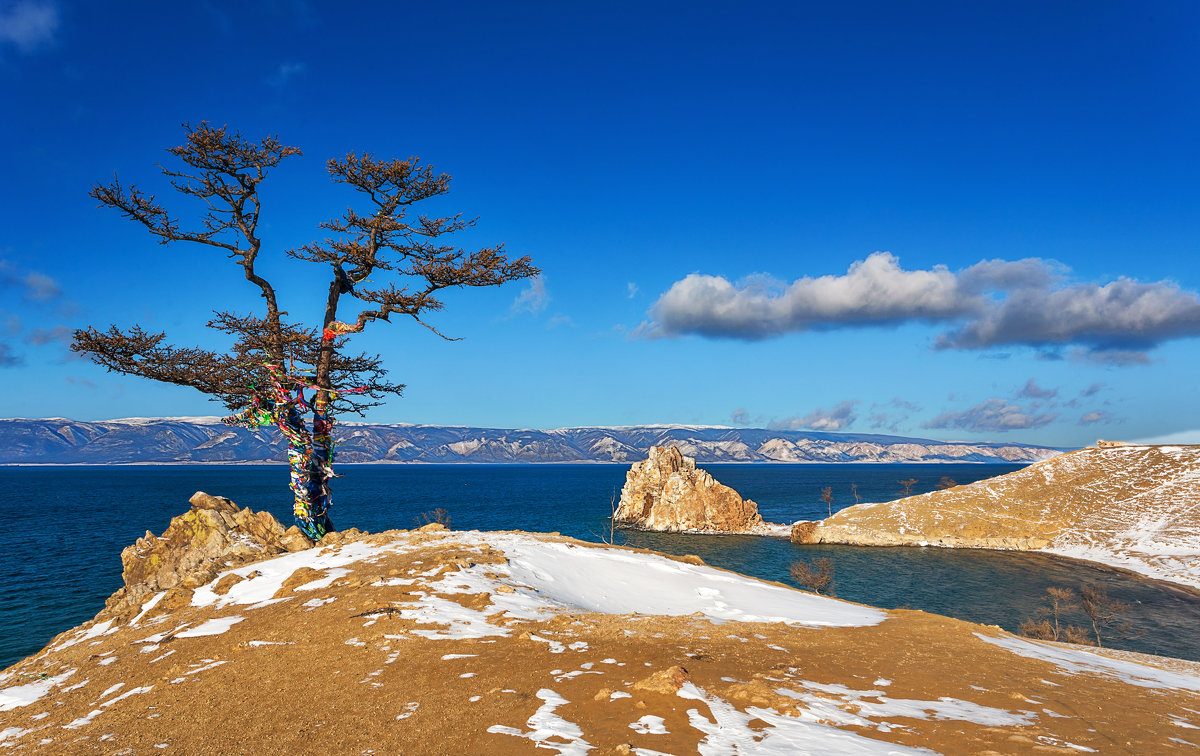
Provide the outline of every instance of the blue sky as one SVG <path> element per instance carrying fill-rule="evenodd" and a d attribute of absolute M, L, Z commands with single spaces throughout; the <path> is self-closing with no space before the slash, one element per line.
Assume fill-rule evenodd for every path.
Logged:
<path fill-rule="evenodd" d="M 462 341 L 448 343 L 409 323 L 376 324 L 353 343 L 384 355 L 407 394 L 372 412 L 370 420 L 512 427 L 678 423 L 769 426 L 1079 446 L 1102 437 L 1200 439 L 1197 339 L 1200 334 L 1200 140 L 1200 7 L 1193 2 L 925 3 L 252 3 L 0 1 L 0 161 L 0 416 L 103 418 L 221 413 L 195 391 L 110 374 L 69 354 L 64 336 L 81 325 L 140 324 L 180 344 L 221 344 L 201 326 L 215 308 L 245 311 L 261 301 L 228 259 L 206 247 L 163 246 L 86 195 L 117 172 L 185 214 L 154 168 L 183 137 L 182 122 L 226 124 L 253 139 L 272 134 L 305 152 L 279 166 L 264 185 L 264 274 L 282 290 L 290 314 L 316 324 L 324 300 L 323 270 L 282 258 L 281 250 L 321 238 L 316 223 L 339 214 L 353 198 L 325 178 L 324 161 L 354 150 L 389 157 L 418 156 L 454 177 L 452 191 L 429 210 L 480 217 L 458 242 L 468 248 L 503 242 L 544 269 L 540 281 L 452 293 L 434 323 Z"/>

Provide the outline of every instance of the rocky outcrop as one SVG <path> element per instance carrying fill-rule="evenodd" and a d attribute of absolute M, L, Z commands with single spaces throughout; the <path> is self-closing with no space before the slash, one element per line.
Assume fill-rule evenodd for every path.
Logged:
<path fill-rule="evenodd" d="M 552 535 L 464 532 L 431 527 L 422 531 L 330 534 L 317 547 L 225 570 L 182 602 L 183 582 L 155 595 L 131 618 L 99 619 L 60 634 L 45 650 L 0 673 L 0 749 L 29 754 L 594 754 L 930 754 L 1192 753 L 1200 719 L 1200 664 L 1126 654 L 1119 657 L 1014 637 L 998 629 L 917 611 L 872 609 L 633 549 L 600 546 Z M 177 531 L 195 530 L 200 548 L 247 532 L 246 521 L 224 532 L 219 521 L 253 519 L 215 500 L 176 521 Z M 176 574 L 186 581 L 207 563 L 202 560 Z M 157 571 L 144 571 L 147 580 L 173 580 Z"/>
<path fill-rule="evenodd" d="M 647 460 L 633 464 L 628 472 L 614 519 L 620 524 L 641 529 L 660 531 L 753 532 L 763 525 L 755 502 L 744 499 L 733 489 L 718 482 L 707 472 L 697 468 L 694 459 L 682 455 L 677 447 L 651 447 Z"/>
<path fill-rule="evenodd" d="M 920 545 L 1019 550 L 1040 550 L 1115 566 L 1200 589 L 1200 446 L 1109 445 L 1066 453 L 1006 475 L 885 503 L 861 504 L 843 509 L 824 521 L 795 523 L 791 539 L 798 543 L 838 543 L 860 545 Z"/>
<path fill-rule="evenodd" d="M 149 532 L 121 552 L 124 586 L 108 600 L 105 612 L 115 619 L 136 611 L 151 594 L 175 590 L 177 594 L 207 583 L 220 572 L 282 553 L 298 551 L 313 546 L 313 542 L 294 525 L 286 529 L 272 514 L 240 507 L 229 499 L 197 491 L 191 498 L 189 511 L 174 518 L 160 537 Z"/>

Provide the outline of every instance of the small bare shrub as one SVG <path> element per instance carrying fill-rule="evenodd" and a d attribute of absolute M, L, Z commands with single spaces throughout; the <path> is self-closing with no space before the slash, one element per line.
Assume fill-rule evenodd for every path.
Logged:
<path fill-rule="evenodd" d="M 790 565 L 789 570 L 792 577 L 801 587 L 820 595 L 835 596 L 834 569 L 832 559 L 822 557 L 814 560 L 811 565 L 803 559 L 795 561 Z"/>
<path fill-rule="evenodd" d="M 1059 640 L 1063 642 L 1081 645 L 1094 645 L 1094 642 L 1085 629 L 1081 627 L 1073 625 L 1063 625 Z"/>
<path fill-rule="evenodd" d="M 1018 630 L 1019 634 L 1026 637 L 1043 640 L 1057 640 L 1055 629 L 1053 625 L 1047 620 L 1034 620 L 1028 619 L 1020 623 Z"/>
<path fill-rule="evenodd" d="M 1105 601 L 1112 602 L 1101 589 L 1084 585 L 1078 593 L 1070 588 L 1051 587 L 1046 589 L 1046 605 L 1037 609 L 1035 614 L 1049 619 L 1027 619 L 1019 625 L 1018 633 L 1026 637 L 1084 645 L 1099 645 L 1100 633 L 1094 639 L 1084 627 L 1065 623 L 1067 618 L 1073 612 L 1080 610 L 1090 618 L 1088 599 L 1084 598 L 1083 594 L 1092 595 L 1092 611 L 1100 613 Z M 1093 627 L 1103 629 L 1115 623 L 1098 616 Z M 1128 606 L 1116 601 L 1117 607 L 1107 606 L 1108 612 L 1124 606 L 1123 611 L 1128 611 Z M 1127 634 L 1128 627 L 1121 632 Z"/>
<path fill-rule="evenodd" d="M 432 510 L 421 513 L 416 519 L 419 525 L 422 526 L 434 523 L 440 524 L 449 529 L 451 528 L 451 517 L 448 511 L 443 508 L 439 507 Z"/>

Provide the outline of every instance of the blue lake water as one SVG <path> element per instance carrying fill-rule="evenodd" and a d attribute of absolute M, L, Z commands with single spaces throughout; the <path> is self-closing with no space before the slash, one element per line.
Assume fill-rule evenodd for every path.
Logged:
<path fill-rule="evenodd" d="M 0 668 L 41 649 L 55 634 L 92 618 L 121 583 L 119 552 L 147 530 L 160 534 L 197 489 L 228 497 L 243 506 L 270 511 L 290 525 L 290 497 L 285 466 L 141 466 L 133 467 L 2 467 L 0 481 L 10 494 L 3 506 L 8 528 L 0 594 Z M 1099 583 L 1133 607 L 1129 616 L 1142 636 L 1105 645 L 1200 660 L 1200 598 L 1171 586 L 1080 563 L 1034 554 L 927 548 L 877 548 L 793 545 L 784 539 L 743 536 L 705 536 L 619 532 L 619 542 L 677 554 L 698 554 L 709 564 L 789 584 L 788 566 L 798 558 L 831 557 L 835 564 L 838 597 L 886 608 L 909 607 L 1013 629 L 1036 610 L 1047 587 Z M 595 542 L 607 534 L 610 502 L 624 484 L 625 465 L 343 465 L 335 490 L 334 523 L 371 531 L 413 527 L 422 513 L 441 507 L 449 512 L 454 529 L 553 531 Z M 901 494 L 900 479 L 916 478 L 915 493 L 934 489 L 943 475 L 963 484 L 1020 468 L 1012 465 L 710 465 L 704 465 L 717 479 L 757 502 L 765 520 L 783 523 L 826 516 L 820 488 L 833 487 L 834 511 L 854 503 L 849 484 L 856 483 L 862 501 L 886 501 Z"/>

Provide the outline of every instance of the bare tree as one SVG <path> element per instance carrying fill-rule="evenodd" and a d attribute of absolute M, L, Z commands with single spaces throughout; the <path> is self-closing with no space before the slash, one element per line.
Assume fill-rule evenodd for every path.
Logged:
<path fill-rule="evenodd" d="M 822 557 L 814 560 L 812 565 L 802 559 L 792 563 L 789 568 L 790 575 L 799 585 L 821 595 L 835 595 L 834 568 L 832 560 L 828 558 Z"/>
<path fill-rule="evenodd" d="M 912 487 L 918 482 L 917 479 L 911 478 L 910 479 L 897 481 L 902 487 L 902 495 L 907 496 L 911 495 Z"/>
<path fill-rule="evenodd" d="M 1074 590 L 1068 588 L 1048 587 L 1046 591 L 1050 605 L 1048 612 L 1052 618 L 1053 622 L 1055 640 L 1058 640 L 1062 632 L 1061 616 L 1066 612 L 1078 608 L 1077 596 Z"/>
<path fill-rule="evenodd" d="M 1091 622 L 1096 645 L 1102 647 L 1102 633 L 1109 633 L 1126 637 L 1132 633 L 1132 622 L 1124 617 L 1131 608 L 1129 604 L 1108 596 L 1106 587 L 1098 585 L 1081 585 L 1079 592 L 1081 609 Z"/>
<path fill-rule="evenodd" d="M 936 487 L 939 490 L 944 490 L 955 487 L 959 485 L 955 480 L 947 476 L 942 476 L 939 481 Z"/>
<path fill-rule="evenodd" d="M 256 143 L 203 122 L 197 128 L 185 124 L 186 142 L 167 151 L 182 164 L 178 169 L 159 167 L 177 193 L 198 200 L 202 213 L 197 224 L 188 228 L 151 195 L 117 180 L 92 187 L 91 197 L 141 225 L 162 244 L 190 242 L 215 248 L 233 260 L 264 301 L 260 314 L 217 311 L 208 325 L 232 341 L 226 352 L 164 344 L 166 334 L 113 326 L 102 332 L 92 326 L 75 332 L 72 348 L 112 371 L 194 388 L 236 411 L 224 423 L 252 428 L 275 425 L 287 439 L 296 524 L 315 541 L 334 527 L 328 516 L 334 455 L 333 423 L 337 413 L 361 413 L 404 387 L 388 381 L 379 355 L 347 353 L 347 338 L 375 321 L 402 315 L 446 339 L 427 318 L 444 307 L 438 293 L 449 288 L 494 286 L 539 274 L 527 256 L 509 261 L 501 245 L 470 251 L 447 244 L 442 237 L 475 225 L 460 215 L 435 217 L 411 212 L 414 204 L 447 193 L 451 178 L 414 158 L 383 161 L 366 152 L 326 161 L 329 178 L 354 190 L 366 209 L 347 208 L 339 217 L 318 224 L 327 234 L 324 240 L 282 252 L 291 259 L 316 263 L 328 271 L 328 289 L 314 291 L 316 320 L 310 325 L 284 318 L 275 288 L 256 267 L 263 244 L 260 234 L 262 203 L 258 187 L 282 160 L 302 153 L 270 136 Z M 359 305 L 351 317 L 339 321 L 339 307 L 347 299 Z"/>
<path fill-rule="evenodd" d="M 1065 623 L 1064 615 L 1080 608 L 1076 592 L 1069 588 L 1050 587 L 1046 589 L 1047 606 L 1039 608 L 1036 613 L 1050 619 L 1034 620 L 1026 620 L 1019 625 L 1019 634 L 1039 639 L 1059 641 L 1084 645 L 1094 645 L 1083 628 Z"/>
<path fill-rule="evenodd" d="M 856 483 L 852 482 L 850 486 L 852 494 L 855 500 L 856 505 L 862 502 L 858 491 L 858 487 Z"/>
<path fill-rule="evenodd" d="M 821 500 L 827 504 L 828 516 L 832 516 L 831 504 L 833 499 L 832 488 L 827 486 L 821 489 Z"/>

